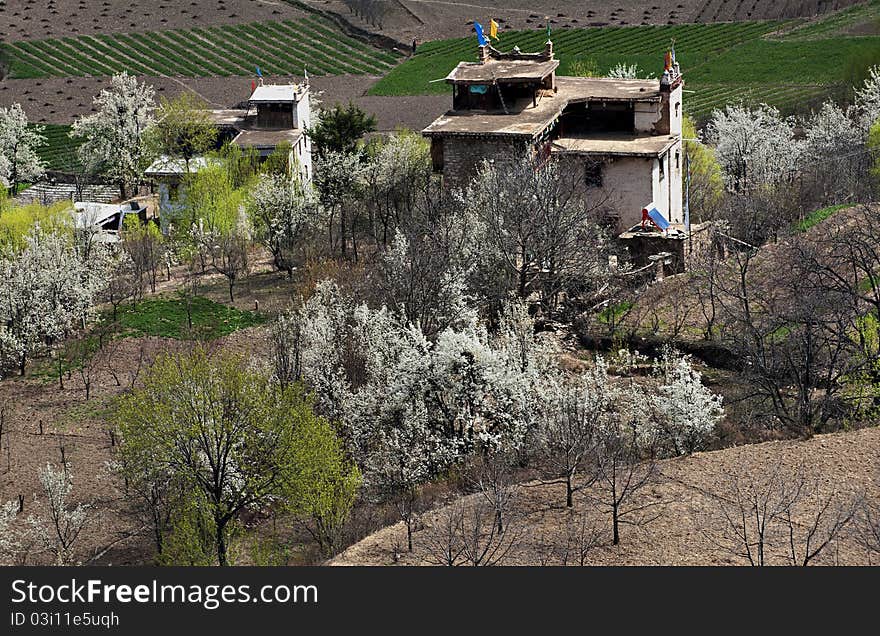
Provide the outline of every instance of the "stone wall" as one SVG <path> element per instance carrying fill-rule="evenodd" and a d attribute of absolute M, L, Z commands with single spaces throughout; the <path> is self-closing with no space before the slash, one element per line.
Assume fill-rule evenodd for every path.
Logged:
<path fill-rule="evenodd" d="M 444 186 L 457 188 L 465 186 L 475 175 L 483 160 L 508 161 L 521 154 L 528 146 L 523 141 L 515 139 L 496 138 L 456 137 L 450 136 L 443 139 L 442 153 Z M 440 141 L 435 139 L 434 144 Z"/>

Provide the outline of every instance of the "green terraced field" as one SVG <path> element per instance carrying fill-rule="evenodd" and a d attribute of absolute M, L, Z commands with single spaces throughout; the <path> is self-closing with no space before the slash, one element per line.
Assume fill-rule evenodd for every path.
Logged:
<path fill-rule="evenodd" d="M 61 171 L 69 170 L 78 165 L 76 154 L 77 149 L 80 143 L 69 137 L 71 126 L 63 125 L 44 124 L 43 134 L 47 141 L 38 148 L 38 153 L 46 165 L 46 169 Z"/>
<path fill-rule="evenodd" d="M 257 65 L 267 74 L 279 75 L 302 74 L 304 69 L 315 75 L 357 74 L 362 75 L 384 75 L 401 57 L 346 35 L 331 23 L 317 16 L 310 16 L 304 19 L 119 35 L 82 36 L 17 42 L 3 45 L 11 60 L 10 78 L 29 78 L 83 76 L 102 76 L 124 71 L 140 75 L 199 77 L 214 76 L 253 75 Z"/>
<path fill-rule="evenodd" d="M 637 64 L 644 73 L 660 74 L 664 52 L 673 38 L 686 83 L 685 110 L 698 118 L 725 104 L 741 101 L 748 103 L 766 102 L 789 112 L 819 100 L 837 90 L 853 60 L 865 59 L 880 50 L 880 36 L 846 36 L 846 30 L 880 12 L 880 0 L 871 4 L 836 13 L 817 21 L 770 21 L 662 26 L 633 26 L 559 30 L 552 34 L 555 54 L 560 61 L 559 75 L 569 74 L 574 64 L 590 60 L 602 75 L 618 63 Z M 372 88 L 371 93 L 376 95 L 443 94 L 450 90 L 441 80 L 459 61 L 476 59 L 476 42 L 474 37 L 424 43 L 415 56 L 392 70 Z M 507 51 L 516 44 L 524 51 L 540 51 L 546 39 L 544 31 L 503 32 L 497 47 Z"/>

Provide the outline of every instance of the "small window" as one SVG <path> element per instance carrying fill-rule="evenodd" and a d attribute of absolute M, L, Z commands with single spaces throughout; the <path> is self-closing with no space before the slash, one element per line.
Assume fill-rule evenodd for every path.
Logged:
<path fill-rule="evenodd" d="M 675 117 L 678 118 L 680 114 L 680 103 L 676 103 L 675 106 Z"/>
<path fill-rule="evenodd" d="M 601 188 L 603 184 L 602 169 L 602 164 L 599 162 L 590 161 L 585 163 L 585 184 L 587 188 Z"/>
<path fill-rule="evenodd" d="M 680 170 L 680 152 L 676 151 L 675 156 L 675 167 L 676 171 Z"/>
<path fill-rule="evenodd" d="M 662 181 L 665 179 L 665 168 L 666 156 L 660 158 L 658 162 L 659 164 L 659 180 Z"/>

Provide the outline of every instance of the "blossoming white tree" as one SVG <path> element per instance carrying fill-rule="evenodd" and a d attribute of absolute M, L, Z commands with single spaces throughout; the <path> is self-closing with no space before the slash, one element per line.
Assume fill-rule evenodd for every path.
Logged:
<path fill-rule="evenodd" d="M 566 487 L 566 507 L 573 507 L 573 494 L 591 483 L 594 477 L 588 470 L 595 459 L 599 429 L 604 418 L 616 408 L 616 403 L 623 396 L 610 382 L 605 361 L 599 358 L 593 368 L 586 372 L 574 375 L 559 373 L 548 375 L 542 384 L 537 447 L 554 479 L 561 478 Z M 574 479 L 585 471 L 582 483 L 578 485 Z"/>
<path fill-rule="evenodd" d="M 703 449 L 715 431 L 717 425 L 723 416 L 722 397 L 714 393 L 702 384 L 700 373 L 694 368 L 689 358 L 667 351 L 660 362 L 658 376 L 661 382 L 658 392 L 652 396 L 652 402 L 657 416 L 655 422 L 657 429 L 658 441 L 676 455 L 684 455 Z"/>
<path fill-rule="evenodd" d="M 134 193 L 155 154 L 148 134 L 154 125 L 155 91 L 153 87 L 144 83 L 139 83 L 135 77 L 124 72 L 112 77 L 111 86 L 93 99 L 97 113 L 81 117 L 74 124 L 70 135 L 85 139 L 79 151 L 84 162 L 98 157 L 105 167 L 107 175 L 119 183 L 121 196 L 125 197 Z"/>
<path fill-rule="evenodd" d="M 310 184 L 303 184 L 297 179 L 292 180 L 283 174 L 263 174 L 251 193 L 251 204 L 250 208 L 253 224 L 257 237 L 270 252 L 276 269 L 287 273 L 290 278 L 296 265 L 296 251 L 304 248 L 303 241 L 306 233 L 318 222 L 318 203 L 316 193 Z"/>
<path fill-rule="evenodd" d="M 13 527 L 20 507 L 16 501 L 9 501 L 0 505 L 0 565 L 14 565 L 21 559 L 22 551 L 26 549 L 31 537 L 28 527 L 22 528 Z"/>
<path fill-rule="evenodd" d="M 34 355 L 40 353 L 50 344 L 68 335 L 79 325 L 85 324 L 92 316 L 95 297 L 106 282 L 106 268 L 109 261 L 104 250 L 94 250 L 91 258 L 85 259 L 76 250 L 70 237 L 60 232 L 47 233 L 36 226 L 25 238 L 25 247 L 19 252 L 0 259 L 0 280 L 5 281 L 0 287 L 0 366 L 16 365 L 23 376 L 27 361 Z"/>
<path fill-rule="evenodd" d="M 788 177 L 798 164 L 802 145 L 795 139 L 794 120 L 782 118 L 778 110 L 764 103 L 754 108 L 734 105 L 727 106 L 722 110 L 716 109 L 706 129 L 707 139 L 716 145 L 716 155 L 721 165 L 727 186 L 739 192 L 748 191 L 766 184 L 773 184 Z"/>
<path fill-rule="evenodd" d="M 855 93 L 854 105 L 858 116 L 858 122 L 861 128 L 863 135 L 866 135 L 871 126 L 880 119 L 880 66 L 873 66 L 869 71 L 868 77 L 863 84 Z"/>
<path fill-rule="evenodd" d="M 28 520 L 38 541 L 42 543 L 44 549 L 53 554 L 56 565 L 74 565 L 78 562 L 75 551 L 77 541 L 88 520 L 92 505 L 83 503 L 74 505 L 68 501 L 73 487 L 70 471 L 66 466 L 56 470 L 51 464 L 47 463 L 39 472 L 40 483 L 47 500 L 47 514 L 39 517 L 30 516 Z"/>
<path fill-rule="evenodd" d="M 28 120 L 20 104 L 14 103 L 8 108 L 0 107 L 0 182 L 14 191 L 17 185 L 39 179 L 45 172 L 45 167 L 36 150 L 45 140 L 42 126 L 28 126 Z"/>

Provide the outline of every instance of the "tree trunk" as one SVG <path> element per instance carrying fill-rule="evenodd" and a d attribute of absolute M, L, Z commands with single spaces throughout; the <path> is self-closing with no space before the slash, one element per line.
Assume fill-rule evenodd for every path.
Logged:
<path fill-rule="evenodd" d="M 566 505 L 569 509 L 573 507 L 573 493 L 572 480 L 571 475 L 567 475 L 566 480 Z"/>
<path fill-rule="evenodd" d="M 234 293 L 233 295 L 234 280 L 230 279 L 229 284 L 229 294 L 230 302 L 234 302 Z"/>
<path fill-rule="evenodd" d="M 614 505 L 612 509 L 613 531 L 613 545 L 619 545 L 619 527 L 618 506 Z"/>
<path fill-rule="evenodd" d="M 217 522 L 215 519 L 216 531 L 217 552 L 218 560 L 218 565 L 223 566 L 228 566 L 226 540 L 224 531 L 225 523 Z"/>

